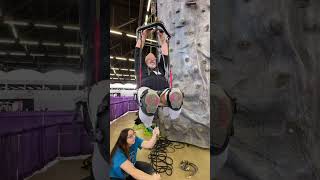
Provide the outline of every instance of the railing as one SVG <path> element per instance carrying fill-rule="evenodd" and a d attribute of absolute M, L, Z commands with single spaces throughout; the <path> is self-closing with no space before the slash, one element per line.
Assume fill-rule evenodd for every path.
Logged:
<path fill-rule="evenodd" d="M 127 96 L 129 97 L 111 97 L 110 100 L 110 119 L 111 121 L 119 117 L 129 111 L 133 111 L 138 110 L 138 105 L 136 101 L 132 96 Z"/>

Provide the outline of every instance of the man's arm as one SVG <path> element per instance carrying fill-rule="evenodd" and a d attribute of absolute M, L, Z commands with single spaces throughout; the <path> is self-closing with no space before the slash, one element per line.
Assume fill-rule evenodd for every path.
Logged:
<path fill-rule="evenodd" d="M 150 30 L 144 30 L 141 35 L 141 37 L 137 37 L 136 47 L 139 48 L 143 48 L 144 46 L 144 44 L 148 34 L 149 34 Z"/>
<path fill-rule="evenodd" d="M 150 140 L 146 141 L 143 141 L 141 145 L 143 148 L 152 149 L 155 144 L 157 140 L 157 136 L 160 134 L 159 129 L 158 127 L 154 128 L 153 133 L 153 134 Z"/>
<path fill-rule="evenodd" d="M 168 48 L 168 44 L 167 40 L 166 40 L 163 32 L 161 33 L 162 32 L 158 32 L 160 37 L 160 41 L 161 49 L 163 55 L 168 56 L 169 52 L 168 54 L 169 51 Z"/>

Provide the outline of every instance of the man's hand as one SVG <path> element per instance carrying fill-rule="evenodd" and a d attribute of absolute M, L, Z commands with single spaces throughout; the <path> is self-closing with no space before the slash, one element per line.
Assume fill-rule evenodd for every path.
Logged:
<path fill-rule="evenodd" d="M 153 130 L 153 135 L 159 136 L 160 135 L 160 131 L 158 127 L 155 127 Z"/>
<path fill-rule="evenodd" d="M 142 38 L 145 40 L 148 36 L 152 30 L 146 29 L 144 30 L 143 30 L 142 34 Z"/>
<path fill-rule="evenodd" d="M 137 37 L 137 41 L 136 46 L 138 48 L 143 48 L 144 44 L 145 41 L 151 30 L 145 29 L 147 30 L 142 31 L 141 36 L 141 40 L 140 37 Z"/>
<path fill-rule="evenodd" d="M 166 41 L 166 40 L 163 30 L 161 33 L 158 29 L 157 33 L 159 33 L 160 41 L 160 45 L 164 44 Z"/>

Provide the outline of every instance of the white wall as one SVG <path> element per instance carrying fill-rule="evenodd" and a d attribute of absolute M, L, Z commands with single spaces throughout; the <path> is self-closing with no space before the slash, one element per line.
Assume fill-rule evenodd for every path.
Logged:
<path fill-rule="evenodd" d="M 26 90 L 11 90 L 9 91 L 0 91 L 0 99 L 34 99 L 34 110 L 37 111 L 47 108 L 51 111 L 60 110 L 74 110 L 75 108 L 75 102 L 78 97 L 82 94 L 82 91 L 75 90 L 73 91 L 61 91 L 49 90 L 51 91 L 39 90 L 40 91 L 34 90 L 30 91 Z"/>

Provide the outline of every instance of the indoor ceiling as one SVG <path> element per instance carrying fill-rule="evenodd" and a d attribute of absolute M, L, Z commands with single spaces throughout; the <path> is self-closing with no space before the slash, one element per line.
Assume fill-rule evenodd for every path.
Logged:
<path fill-rule="evenodd" d="M 36 71 L 44 72 L 55 69 L 63 69 L 75 72 L 81 72 L 83 68 L 82 65 L 82 48 L 79 30 L 79 23 L 78 0 L 57 0 L 53 1 L 47 0 L 7 0 L 1 2 L 0 7 L 0 70 L 7 71 L 24 68 L 38 70 Z M 111 0 L 110 3 L 110 58 L 111 76 L 112 82 L 135 82 L 134 63 L 133 59 L 135 43 L 135 32 L 138 26 L 144 23 L 148 5 L 148 0 Z"/>

